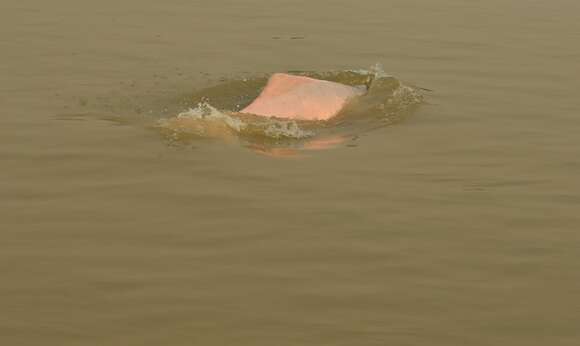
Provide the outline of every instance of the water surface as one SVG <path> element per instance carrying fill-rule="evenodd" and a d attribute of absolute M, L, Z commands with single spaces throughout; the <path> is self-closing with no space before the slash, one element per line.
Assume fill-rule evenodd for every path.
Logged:
<path fill-rule="evenodd" d="M 580 5 L 574 1 L 495 0 L 478 3 L 453 0 L 381 1 L 167 1 L 150 4 L 132 0 L 92 2 L 22 0 L 0 4 L 0 244 L 0 308 L 0 342 L 7 345 L 577 345 L 580 341 L 579 274 L 580 184 L 578 70 L 580 58 Z M 289 159 L 260 155 L 235 142 L 202 139 L 171 146 L 147 121 L 185 112 L 195 92 L 228 81 L 280 71 L 338 71 L 366 68 L 376 63 L 405 83 L 430 89 L 423 104 L 398 122 L 361 133 L 352 144 Z"/>

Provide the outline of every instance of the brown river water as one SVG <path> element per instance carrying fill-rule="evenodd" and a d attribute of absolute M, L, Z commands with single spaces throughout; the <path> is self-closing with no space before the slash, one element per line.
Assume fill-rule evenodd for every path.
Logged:
<path fill-rule="evenodd" d="M 527 345 L 580 345 L 580 2 L 527 0 L 259 1 L 74 1 L 6 0 L 0 4 L 0 345 Z M 216 107 L 260 89 L 256 86 L 232 92 L 235 81 L 255 81 L 272 72 L 373 70 L 375 65 L 421 92 L 422 101 L 390 121 L 376 118 L 358 124 L 326 126 L 321 132 L 350 136 L 348 141 L 326 150 L 304 150 L 304 139 L 209 138 L 189 134 L 187 140 L 159 130 L 156 124 L 194 106 L 192 95 L 211 93 Z"/>

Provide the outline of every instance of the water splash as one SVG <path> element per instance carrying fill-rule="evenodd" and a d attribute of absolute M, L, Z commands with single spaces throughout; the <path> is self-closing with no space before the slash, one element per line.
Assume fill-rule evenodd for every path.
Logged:
<path fill-rule="evenodd" d="M 301 139 L 313 136 L 314 132 L 301 128 L 296 121 L 271 118 L 265 118 L 261 119 L 247 115 L 238 114 L 221 111 L 214 107 L 207 101 L 201 101 L 196 106 L 178 114 L 177 116 L 170 118 L 165 118 L 158 121 L 157 126 L 169 137 L 175 139 L 186 137 L 186 135 L 196 135 L 200 137 L 230 137 L 234 134 L 243 137 L 251 137 L 264 136 L 273 139 Z M 244 121 L 241 117 L 245 117 Z"/>
<path fill-rule="evenodd" d="M 301 139 L 311 137 L 314 135 L 314 132 L 300 128 L 296 121 L 286 121 L 271 119 L 267 125 L 264 130 L 264 134 L 269 137 L 276 139 L 284 138 L 288 138 Z"/>
<path fill-rule="evenodd" d="M 204 121 L 215 122 L 221 122 L 230 127 L 231 129 L 239 132 L 248 126 L 244 122 L 239 119 L 220 111 L 216 108 L 211 105 L 206 101 L 201 101 L 203 102 L 199 102 L 197 106 L 193 108 L 189 108 L 187 111 L 179 113 L 177 116 L 178 119 L 187 119 Z M 166 121 L 164 118 L 160 122 Z"/>
<path fill-rule="evenodd" d="M 328 72 L 290 71 L 294 74 L 341 83 L 367 90 L 366 94 L 352 101 L 333 119 L 326 121 L 298 121 L 275 118 L 267 118 L 236 112 L 251 102 L 260 92 L 269 78 L 263 76 L 227 81 L 220 85 L 197 91 L 192 98 L 193 104 L 186 110 L 172 117 L 160 119 L 156 124 L 163 135 L 175 142 L 194 140 L 198 138 L 223 138 L 251 143 L 262 143 L 266 142 L 270 145 L 288 144 L 288 140 L 297 141 L 327 136 L 329 133 L 342 135 L 361 133 L 401 118 L 414 106 L 423 102 L 423 95 L 419 89 L 405 84 L 385 71 L 379 63 L 366 70 L 352 70 Z M 295 146 L 296 142 L 289 144 Z"/>

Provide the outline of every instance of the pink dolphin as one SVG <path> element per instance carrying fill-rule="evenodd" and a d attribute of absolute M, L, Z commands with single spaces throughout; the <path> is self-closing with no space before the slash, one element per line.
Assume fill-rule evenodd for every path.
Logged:
<path fill-rule="evenodd" d="M 283 73 L 275 73 L 270 78 L 265 88 L 257 98 L 240 112 L 269 117 L 274 117 L 298 120 L 327 120 L 337 115 L 349 100 L 364 93 L 361 89 L 329 81 L 313 79 L 308 77 L 291 75 Z"/>
<path fill-rule="evenodd" d="M 250 114 L 256 116 L 273 117 L 304 121 L 321 121 L 328 120 L 337 115 L 350 100 L 365 93 L 364 90 L 339 83 L 282 73 L 275 73 L 270 78 L 261 94 L 249 105 L 236 115 Z M 235 133 L 227 124 L 220 122 L 210 122 L 194 117 L 175 117 L 165 122 L 163 127 L 170 129 L 188 129 L 196 133 L 200 133 L 207 137 L 220 138 L 228 141 L 235 138 Z M 251 147 L 255 152 L 265 155 L 277 157 L 300 157 L 302 150 L 320 150 L 332 148 L 350 139 L 344 136 L 333 136 L 324 138 L 315 138 L 306 142 L 301 150 L 286 148 L 270 148 L 266 146 L 255 145 Z"/>

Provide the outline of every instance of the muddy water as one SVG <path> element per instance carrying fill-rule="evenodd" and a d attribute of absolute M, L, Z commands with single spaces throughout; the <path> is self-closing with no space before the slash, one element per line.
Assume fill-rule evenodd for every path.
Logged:
<path fill-rule="evenodd" d="M 131 0 L 90 2 L 21 0 L 0 4 L 0 342 L 5 345 L 577 345 L 580 341 L 580 257 L 580 135 L 578 65 L 580 58 L 580 5 L 575 1 L 358 1 L 223 1 L 199 2 L 172 0 L 152 4 Z M 260 155 L 236 142 L 204 139 L 178 146 L 170 145 L 143 120 L 184 111 L 182 101 L 200 89 L 231 79 L 288 70 L 327 71 L 366 68 L 377 63 L 401 80 L 432 90 L 419 108 L 395 124 L 361 134 L 355 143 L 288 159 Z"/>

